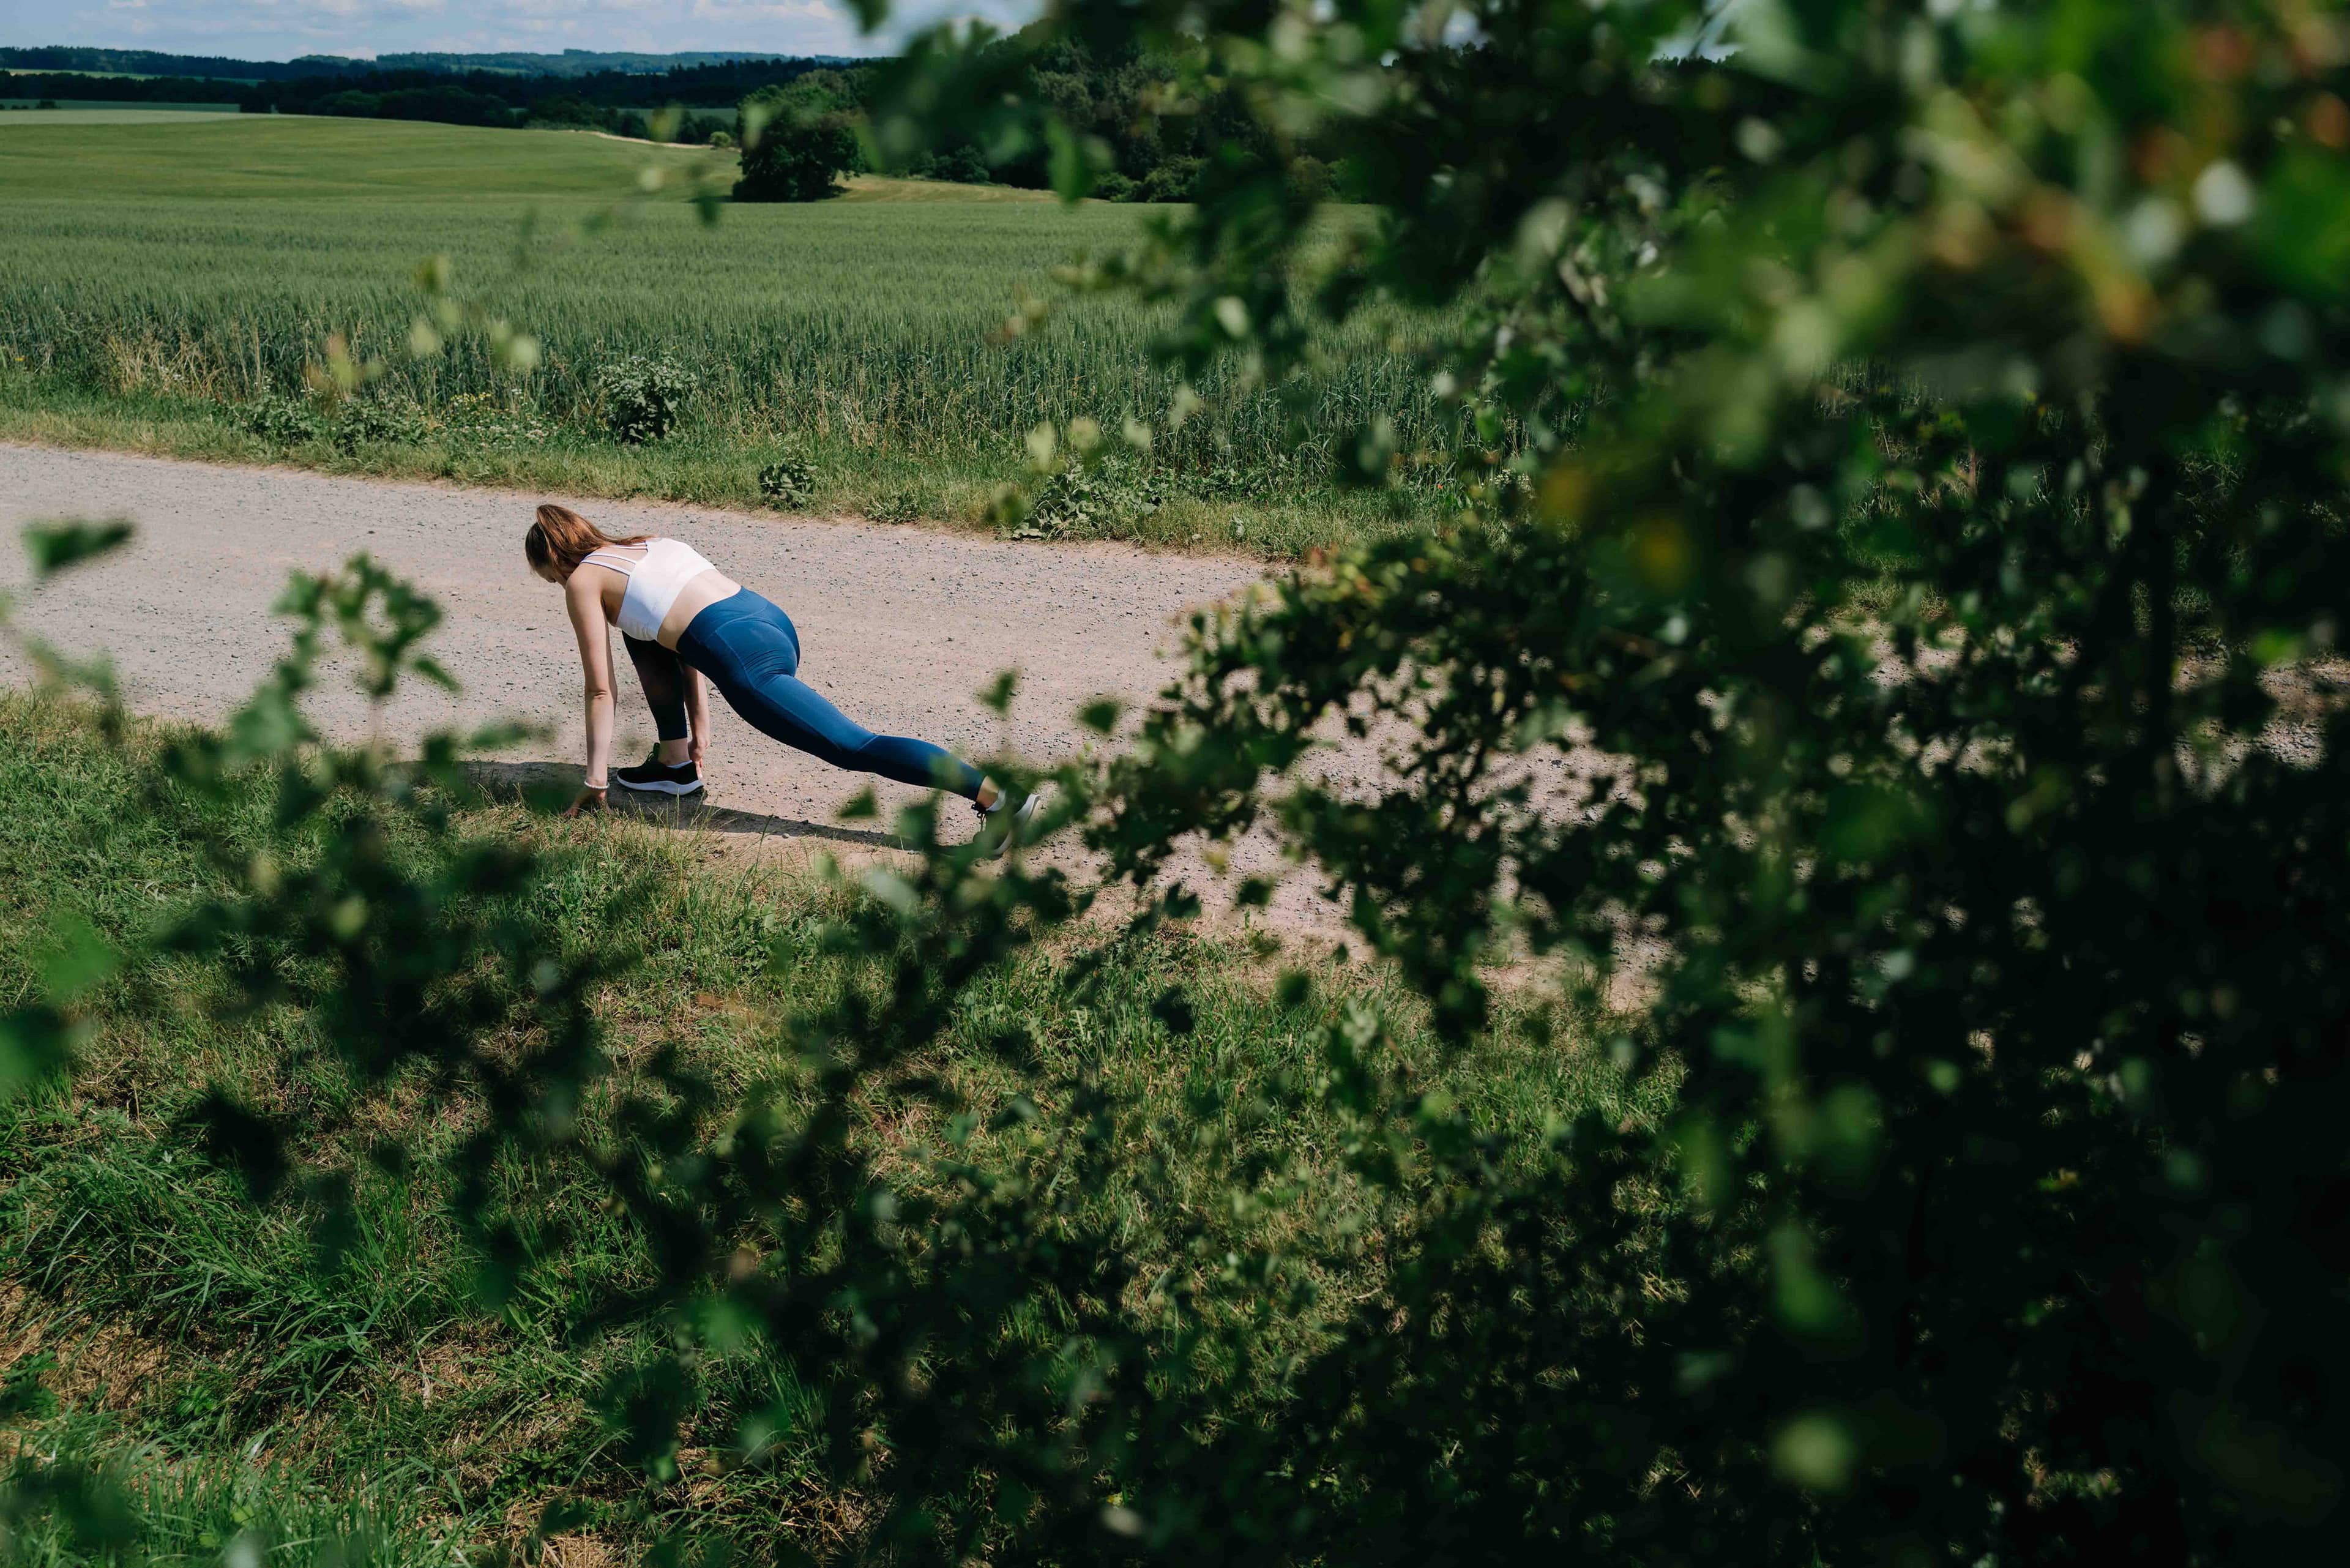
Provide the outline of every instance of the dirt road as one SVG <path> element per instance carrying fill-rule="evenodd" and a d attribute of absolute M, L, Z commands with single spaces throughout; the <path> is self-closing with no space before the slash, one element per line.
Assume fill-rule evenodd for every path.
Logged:
<path fill-rule="evenodd" d="M 0 583 L 26 576 L 16 531 L 39 518 L 129 516 L 140 528 L 132 547 L 32 595 L 20 610 L 25 624 L 74 654 L 109 652 L 135 708 L 172 718 L 215 721 L 239 703 L 283 649 L 286 634 L 268 610 L 291 570 L 326 568 L 365 550 L 438 599 L 447 617 L 431 647 L 464 689 L 454 700 L 421 687 L 375 717 L 342 680 L 324 684 L 312 711 L 331 734 L 357 739 L 375 722 L 397 742 L 438 726 L 517 718 L 551 727 L 556 738 L 515 753 L 515 761 L 578 767 L 582 725 L 577 659 L 559 593 L 527 574 L 519 549 L 536 497 L 267 469 L 225 468 L 109 453 L 0 445 Z M 900 527 L 748 515 L 662 503 L 573 502 L 610 533 L 651 532 L 680 536 L 784 607 L 802 633 L 805 679 L 877 732 L 924 736 L 972 757 L 1009 749 L 1033 760 L 1055 761 L 1083 742 L 1074 711 L 1098 694 L 1140 699 L 1163 683 L 1181 611 L 1238 591 L 1261 571 L 1249 561 L 1153 555 L 1118 545 L 1041 546 Z M 784 836 L 831 823 L 839 804 L 872 781 L 888 808 L 912 791 L 836 771 L 753 732 L 714 699 L 708 774 L 719 826 L 763 825 Z M 653 738 L 650 719 L 616 648 L 620 693 L 617 762 L 638 761 Z M 1021 671 L 1020 696 L 1008 722 L 985 710 L 974 694 L 1005 668 Z"/>

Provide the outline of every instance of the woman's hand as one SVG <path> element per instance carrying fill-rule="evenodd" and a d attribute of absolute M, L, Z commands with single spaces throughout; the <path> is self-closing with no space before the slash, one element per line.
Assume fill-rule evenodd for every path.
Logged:
<path fill-rule="evenodd" d="M 578 796 L 562 815 L 567 819 L 583 815 L 602 812 L 608 809 L 607 792 L 604 787 L 584 787 Z"/>
<path fill-rule="evenodd" d="M 703 742 L 697 732 L 689 738 L 688 761 L 699 770 L 702 765 L 704 753 Z"/>

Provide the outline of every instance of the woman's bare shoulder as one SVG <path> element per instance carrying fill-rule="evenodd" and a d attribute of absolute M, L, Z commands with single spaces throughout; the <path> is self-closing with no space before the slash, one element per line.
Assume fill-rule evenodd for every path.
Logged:
<path fill-rule="evenodd" d="M 567 604 L 577 614 L 584 613 L 591 605 L 600 615 L 603 609 L 606 585 L 602 578 L 609 568 L 598 568 L 592 573 L 584 562 L 580 567 L 575 568 L 564 585 Z"/>

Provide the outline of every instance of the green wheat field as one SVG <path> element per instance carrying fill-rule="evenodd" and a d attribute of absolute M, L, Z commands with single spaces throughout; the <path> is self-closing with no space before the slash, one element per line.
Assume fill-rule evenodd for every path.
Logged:
<path fill-rule="evenodd" d="M 1407 446 L 1440 438 L 1440 418 L 1415 350 L 1445 324 L 1378 313 L 1330 331 L 1304 390 L 1310 439 L 1299 443 L 1274 393 L 1208 382 L 1205 410 L 1170 431 L 1175 384 L 1150 358 L 1159 318 L 1128 298 L 1076 296 L 1052 280 L 1061 263 L 1118 251 L 1162 209 L 1088 202 L 1073 209 L 1032 192 L 864 178 L 836 202 L 795 206 L 722 206 L 707 223 L 689 197 L 732 183 L 733 153 L 635 144 L 584 133 L 490 130 L 390 122 L 222 116 L 199 123 L 43 126 L 26 114 L 0 131 L 0 434 L 490 483 L 756 505 L 759 466 L 785 453 L 813 464 L 817 507 L 978 520 L 994 486 L 1022 475 L 1027 433 L 1042 423 L 1145 421 L 1159 432 L 1144 478 L 1159 507 L 1123 524 L 1134 536 L 1284 551 L 1424 511 L 1426 494 L 1341 495 L 1327 485 L 1331 446 L 1371 419 L 1390 419 Z M 284 452 L 241 426 L 239 408 L 298 392 L 332 335 L 382 368 L 371 393 L 421 411 L 425 432 L 394 450 Z M 700 378 L 682 428 L 657 447 L 624 448 L 607 434 L 594 386 L 599 369 L 631 354 L 671 358 Z M 542 342 L 543 362 L 526 377 L 501 368 L 480 331 L 460 334 L 433 358 L 408 353 L 421 262 L 446 256 L 459 294 Z M 1025 299 L 1050 304 L 1042 324 L 1006 334 Z"/>

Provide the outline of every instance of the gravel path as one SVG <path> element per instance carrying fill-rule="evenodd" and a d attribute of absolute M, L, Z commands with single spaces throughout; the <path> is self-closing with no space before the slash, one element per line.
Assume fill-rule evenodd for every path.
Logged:
<path fill-rule="evenodd" d="M 396 744 L 437 726 L 519 718 L 552 728 L 556 737 L 513 753 L 515 774 L 559 764 L 577 776 L 582 726 L 577 659 L 559 594 L 527 573 L 519 546 L 537 496 L 265 469 L 220 467 L 114 453 L 0 445 L 0 583 L 21 583 L 26 572 L 14 536 L 26 522 L 60 516 L 129 516 L 140 528 L 133 546 L 31 595 L 19 611 L 26 626 L 74 654 L 109 652 L 135 709 L 172 718 L 213 722 L 234 709 L 281 653 L 286 634 L 269 611 L 290 570 L 328 568 L 363 549 L 437 598 L 447 618 L 430 646 L 464 690 L 452 700 L 421 686 L 375 717 L 342 680 L 322 682 L 312 711 L 331 734 L 358 739 L 376 722 Z M 570 501 L 610 533 L 652 532 L 680 536 L 785 608 L 803 636 L 803 677 L 873 730 L 930 738 L 969 756 L 1004 750 L 1051 762 L 1083 743 L 1074 711 L 1099 694 L 1139 700 L 1165 682 L 1182 611 L 1237 592 L 1261 573 L 1254 562 L 1149 554 L 1120 545 L 1039 546 L 904 527 L 742 514 L 667 503 Z M 913 791 L 833 770 L 752 732 L 712 696 L 709 826 L 827 839 L 838 805 L 871 781 L 889 807 Z M 654 735 L 625 658 L 614 648 L 620 692 L 616 763 L 639 760 Z M 1008 722 L 984 709 L 974 694 L 1006 667 L 1021 671 L 1020 695 Z"/>

